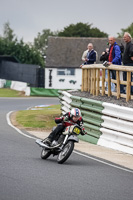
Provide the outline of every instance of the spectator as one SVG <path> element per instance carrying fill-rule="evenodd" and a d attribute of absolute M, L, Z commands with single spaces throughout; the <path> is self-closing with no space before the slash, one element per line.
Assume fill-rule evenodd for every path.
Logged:
<path fill-rule="evenodd" d="M 109 48 L 106 48 L 106 50 L 102 52 L 102 53 L 100 57 L 100 61 L 104 61 L 102 62 L 108 61 L 109 52 Z"/>
<path fill-rule="evenodd" d="M 106 48 L 106 50 L 102 52 L 101 56 L 100 57 L 100 61 L 103 61 L 103 63 L 106 61 L 108 61 L 109 52 L 109 48 Z M 105 70 L 105 77 L 107 80 L 108 76 L 108 70 Z M 108 89 L 108 83 L 106 83 L 107 91 Z M 111 84 L 112 84 L 112 83 L 111 82 Z"/>
<path fill-rule="evenodd" d="M 125 32 L 123 38 L 123 39 L 126 44 L 123 56 L 123 65 L 129 66 L 133 66 L 133 44 L 131 43 L 131 39 L 132 39 L 130 34 L 127 32 Z M 127 79 L 127 72 L 124 72 L 123 75 L 123 80 L 126 81 Z M 131 81 L 133 81 L 133 73 L 131 73 Z M 131 94 L 133 94 L 133 86 L 131 86 Z"/>
<path fill-rule="evenodd" d="M 121 51 L 119 46 L 116 42 L 115 37 L 111 36 L 107 39 L 109 39 L 109 45 L 110 43 L 109 52 L 108 63 L 109 65 L 113 64 L 117 65 L 121 65 Z M 111 77 L 112 79 L 116 79 L 116 72 L 115 70 L 111 70 Z M 113 82 L 111 86 L 111 91 L 115 91 L 115 85 Z M 123 87 L 123 85 L 120 85 L 120 92 L 122 93 L 124 92 Z"/>
<path fill-rule="evenodd" d="M 88 49 L 87 50 L 83 52 L 82 59 L 84 62 L 85 63 L 80 66 L 82 66 L 88 64 L 86 65 L 93 64 L 96 62 L 96 57 L 98 56 L 97 53 L 93 48 L 93 44 L 91 43 L 89 43 L 87 47 Z"/>

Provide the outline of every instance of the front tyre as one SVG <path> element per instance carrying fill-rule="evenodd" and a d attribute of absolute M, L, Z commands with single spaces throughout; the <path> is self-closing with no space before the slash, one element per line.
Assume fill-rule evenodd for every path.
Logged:
<path fill-rule="evenodd" d="M 44 150 L 46 149 L 42 149 L 41 154 L 41 158 L 43 159 L 47 159 L 51 154 L 51 152 L 49 151 Z"/>
<path fill-rule="evenodd" d="M 57 158 L 57 162 L 60 164 L 64 163 L 69 157 L 71 154 L 74 148 L 74 142 L 72 141 L 68 141 L 61 152 L 59 153 Z"/>

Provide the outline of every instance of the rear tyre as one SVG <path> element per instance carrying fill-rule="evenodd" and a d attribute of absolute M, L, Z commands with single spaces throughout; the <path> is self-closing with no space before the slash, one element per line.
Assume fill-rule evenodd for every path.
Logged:
<path fill-rule="evenodd" d="M 66 145 L 64 147 L 62 151 L 58 154 L 57 161 L 59 164 L 62 164 L 68 159 L 72 152 L 74 148 L 74 142 L 72 141 L 68 141 Z"/>
<path fill-rule="evenodd" d="M 41 154 L 41 158 L 43 159 L 47 159 L 51 154 L 51 152 L 44 149 L 42 149 Z"/>

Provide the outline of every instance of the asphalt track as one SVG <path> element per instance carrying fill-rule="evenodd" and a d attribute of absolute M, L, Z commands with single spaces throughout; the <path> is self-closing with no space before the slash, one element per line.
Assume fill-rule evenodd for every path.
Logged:
<path fill-rule="evenodd" d="M 75 200 L 81 199 L 86 200 L 91 199 L 100 200 L 131 200 L 133 195 L 133 175 L 132 171 L 128 171 L 108 165 L 102 159 L 100 163 L 97 158 L 81 153 L 82 152 L 73 153 L 67 162 L 62 165 L 57 164 L 56 157 L 51 157 L 47 160 L 40 160 L 40 148 L 35 144 L 35 140 L 31 136 L 27 137 L 27 134 L 23 135 L 19 133 L 16 129 L 8 125 L 6 118 L 7 115 L 10 111 L 26 109 L 31 106 L 45 104 L 59 104 L 58 99 L 54 98 L 25 98 L 21 99 L 13 98 L 0 98 L 0 162 L 0 200 L 26 200 L 24 199 L 33 200 L 43 200 L 41 199 L 51 200 L 55 199 L 62 200 L 74 199 Z"/>

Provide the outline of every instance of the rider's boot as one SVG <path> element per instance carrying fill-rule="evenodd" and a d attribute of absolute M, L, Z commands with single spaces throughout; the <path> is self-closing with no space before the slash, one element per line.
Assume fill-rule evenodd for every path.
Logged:
<path fill-rule="evenodd" d="M 52 142 L 50 138 L 46 138 L 48 139 L 44 140 L 44 143 L 48 145 L 51 145 Z"/>

